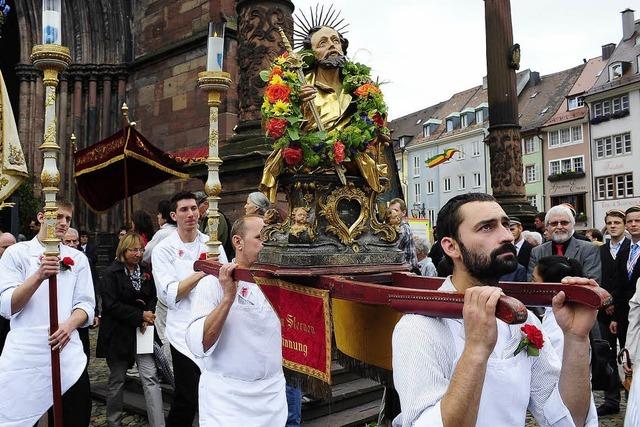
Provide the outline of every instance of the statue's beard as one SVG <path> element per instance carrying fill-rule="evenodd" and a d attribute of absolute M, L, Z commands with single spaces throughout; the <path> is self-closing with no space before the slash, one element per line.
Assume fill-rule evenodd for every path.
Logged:
<path fill-rule="evenodd" d="M 332 69 L 341 68 L 346 64 L 347 60 L 346 56 L 335 54 L 337 55 L 332 55 L 327 58 L 323 59 L 317 61 L 318 66 L 322 68 Z"/>

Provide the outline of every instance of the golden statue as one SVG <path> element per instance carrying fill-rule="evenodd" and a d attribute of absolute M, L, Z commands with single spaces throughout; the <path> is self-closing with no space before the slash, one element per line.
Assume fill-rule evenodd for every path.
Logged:
<path fill-rule="evenodd" d="M 344 90 L 341 71 L 347 62 L 345 54 L 349 42 L 338 31 L 328 26 L 317 26 L 310 29 L 302 44 L 304 48 L 312 51 L 315 59 L 314 67 L 305 75 L 305 82 L 301 87 L 298 96 L 303 105 L 302 110 L 306 122 L 301 131 L 308 133 L 319 130 L 312 109 L 315 108 L 321 123 L 320 129 L 329 133 L 342 130 L 349 125 L 356 111 L 352 95 Z M 384 183 L 380 180 L 387 177 L 387 167 L 381 145 L 390 141 L 386 135 L 380 135 L 363 151 L 359 151 L 353 154 L 352 160 L 360 174 L 375 192 L 380 193 L 384 191 Z M 259 188 L 275 203 L 278 176 L 284 171 L 283 149 L 275 149 L 266 160 L 262 178 Z M 350 162 L 345 162 L 348 168 Z M 353 167 L 352 173 L 357 172 Z"/>

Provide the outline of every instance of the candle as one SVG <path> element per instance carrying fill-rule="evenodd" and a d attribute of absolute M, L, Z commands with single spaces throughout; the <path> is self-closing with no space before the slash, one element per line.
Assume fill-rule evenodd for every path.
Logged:
<path fill-rule="evenodd" d="M 42 40 L 43 44 L 61 44 L 61 0 L 43 0 L 42 23 Z"/>
<path fill-rule="evenodd" d="M 217 24 L 210 22 L 209 25 L 209 30 L 207 48 L 207 71 L 222 71 L 224 48 L 224 29 L 225 23 Z"/>

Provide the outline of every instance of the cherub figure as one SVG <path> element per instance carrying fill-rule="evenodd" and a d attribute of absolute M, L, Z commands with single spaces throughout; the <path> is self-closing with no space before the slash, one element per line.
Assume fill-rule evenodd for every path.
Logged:
<path fill-rule="evenodd" d="M 293 223 L 290 228 L 289 233 L 289 243 L 309 243 L 315 239 L 315 235 L 308 221 L 308 212 L 306 208 L 302 207 L 295 207 L 292 212 L 292 219 Z"/>

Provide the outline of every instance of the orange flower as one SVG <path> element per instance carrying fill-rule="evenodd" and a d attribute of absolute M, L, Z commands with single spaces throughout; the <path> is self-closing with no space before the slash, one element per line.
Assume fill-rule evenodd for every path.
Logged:
<path fill-rule="evenodd" d="M 376 86 L 373 84 L 369 83 L 365 83 L 359 87 L 355 90 L 355 94 L 360 97 L 363 97 L 378 93 L 380 93 L 380 89 Z"/>
<path fill-rule="evenodd" d="M 279 65 L 276 65 L 272 68 L 271 72 L 269 76 L 269 80 L 271 80 L 272 77 L 276 75 L 282 76 L 283 75 L 283 71 L 281 67 Z"/>
<path fill-rule="evenodd" d="M 275 84 L 274 85 L 270 85 L 265 89 L 265 94 L 268 100 L 272 104 L 279 100 L 285 102 L 289 102 L 289 98 L 291 91 L 287 85 Z"/>

